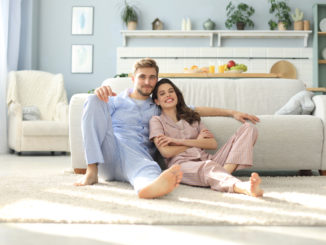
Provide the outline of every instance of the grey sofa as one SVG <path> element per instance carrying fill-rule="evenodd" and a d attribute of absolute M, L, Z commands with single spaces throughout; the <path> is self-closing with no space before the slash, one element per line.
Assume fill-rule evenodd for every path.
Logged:
<path fill-rule="evenodd" d="M 188 78 L 186 79 L 172 79 L 183 92 L 187 104 L 197 106 L 208 106 L 232 109 L 257 115 L 262 121 L 256 125 L 259 132 L 258 138 L 254 150 L 254 170 L 300 170 L 304 169 L 317 170 L 326 170 L 326 146 L 325 142 L 326 104 L 326 95 L 317 95 L 313 97 L 315 108 L 312 115 L 274 115 L 293 95 L 305 89 L 302 81 L 289 79 L 220 79 L 216 78 L 202 79 Z M 89 94 L 75 94 L 70 101 L 69 118 L 69 127 L 72 167 L 77 172 L 86 168 L 81 133 L 81 119 L 83 104 Z M 214 134 L 221 147 L 241 124 L 236 119 L 225 117 L 204 117 L 203 121 Z M 132 86 L 131 78 L 112 78 L 103 82 L 109 84 L 115 92 L 119 92 Z"/>

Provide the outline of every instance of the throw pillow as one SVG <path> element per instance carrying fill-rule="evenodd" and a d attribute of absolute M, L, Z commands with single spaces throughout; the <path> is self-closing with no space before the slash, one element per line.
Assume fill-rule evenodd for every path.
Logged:
<path fill-rule="evenodd" d="M 296 94 L 280 109 L 274 114 L 279 115 L 306 115 L 311 114 L 315 106 L 313 100 L 312 102 L 313 93 L 309 91 L 304 90 Z"/>
<path fill-rule="evenodd" d="M 40 112 L 38 108 L 39 107 L 33 106 L 26 106 L 25 108 L 24 106 L 22 110 L 23 114 L 23 120 L 40 120 Z"/>

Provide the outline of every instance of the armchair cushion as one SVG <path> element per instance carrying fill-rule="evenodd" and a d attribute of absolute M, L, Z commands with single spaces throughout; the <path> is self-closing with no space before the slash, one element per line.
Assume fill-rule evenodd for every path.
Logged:
<path fill-rule="evenodd" d="M 22 125 L 22 129 L 23 135 L 28 136 L 52 136 L 50 135 L 57 136 L 68 136 L 68 124 L 64 122 L 50 121 L 39 120 L 37 121 L 24 121 Z"/>
<path fill-rule="evenodd" d="M 22 111 L 23 115 L 23 120 L 28 120 L 26 121 L 30 120 L 32 121 L 35 120 L 40 120 L 40 112 L 37 106 L 25 106 Z"/>

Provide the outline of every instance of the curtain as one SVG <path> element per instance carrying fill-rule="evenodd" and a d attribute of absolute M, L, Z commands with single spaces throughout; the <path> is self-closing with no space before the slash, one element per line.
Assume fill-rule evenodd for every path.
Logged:
<path fill-rule="evenodd" d="M 8 152 L 7 137 L 7 111 L 6 102 L 7 80 L 7 75 L 9 71 L 13 70 L 17 70 L 19 49 L 20 32 L 21 18 L 21 0 L 1 0 L 0 3 L 0 153 L 4 153 Z"/>

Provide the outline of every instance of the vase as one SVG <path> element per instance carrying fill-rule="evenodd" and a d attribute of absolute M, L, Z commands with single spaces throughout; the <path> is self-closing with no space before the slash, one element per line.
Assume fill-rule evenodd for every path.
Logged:
<path fill-rule="evenodd" d="M 287 30 L 286 29 L 286 27 L 284 23 L 284 22 L 279 22 L 278 25 L 278 30 L 283 31 Z"/>
<path fill-rule="evenodd" d="M 137 26 L 137 22 L 133 21 L 129 21 L 131 22 L 128 22 L 127 27 L 128 30 L 136 30 Z"/>
<path fill-rule="evenodd" d="M 303 21 L 295 21 L 294 24 L 294 30 L 303 30 Z"/>
<path fill-rule="evenodd" d="M 215 28 L 215 23 L 210 19 L 206 20 L 203 24 L 203 28 L 206 30 L 214 30 Z"/>
<path fill-rule="evenodd" d="M 305 31 L 310 30 L 310 21 L 308 20 L 304 20 L 304 25 L 303 23 L 304 29 Z"/>
<path fill-rule="evenodd" d="M 238 22 L 236 23 L 237 29 L 238 30 L 244 30 L 245 24 L 244 22 Z"/>

